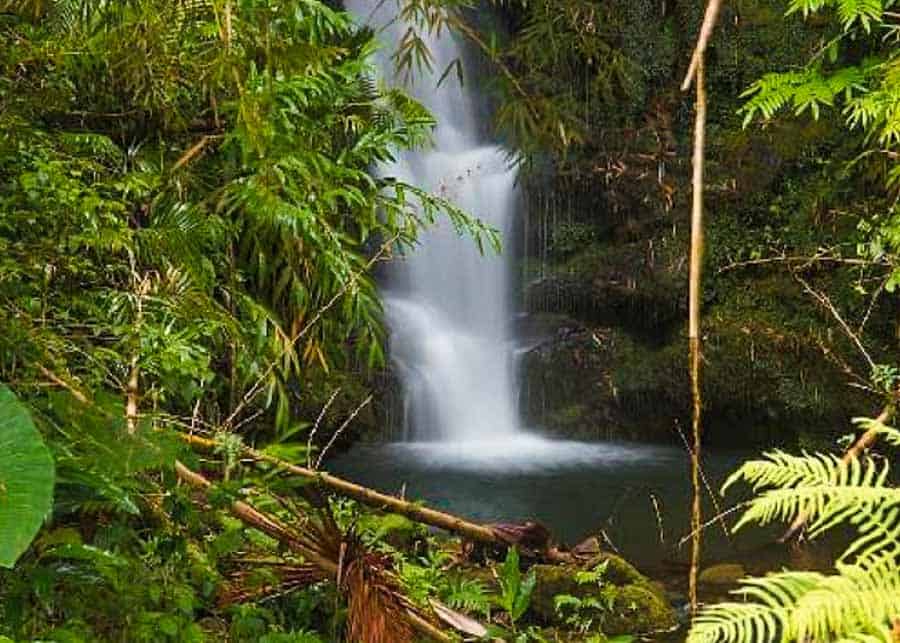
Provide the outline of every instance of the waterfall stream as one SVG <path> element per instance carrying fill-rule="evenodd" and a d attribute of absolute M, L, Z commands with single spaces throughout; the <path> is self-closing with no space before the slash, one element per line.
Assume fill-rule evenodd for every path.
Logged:
<path fill-rule="evenodd" d="M 508 255 L 486 250 L 482 256 L 472 240 L 460 235 L 444 220 L 423 234 L 420 245 L 392 267 L 383 291 L 387 320 L 391 333 L 391 359 L 402 381 L 405 399 L 404 440 L 454 442 L 497 439 L 518 432 L 519 423 L 515 397 L 515 380 L 510 333 L 511 267 Z M 461 84 L 454 74 L 438 85 L 441 72 L 464 54 L 456 40 L 445 31 L 440 37 L 423 32 L 433 59 L 433 73 L 421 69 L 405 88 L 431 111 L 437 121 L 431 148 L 401 153 L 396 161 L 378 169 L 382 175 L 395 177 L 445 198 L 500 231 L 504 241 L 508 239 L 518 200 L 513 172 L 502 149 L 480 136 L 479 101 L 470 89 L 472 82 Z M 385 44 L 376 61 L 383 81 L 399 85 L 390 55 L 392 45 L 400 42 L 409 25 L 395 19 L 396 9 L 392 2 L 383 3 L 373 11 L 371 0 L 348 0 L 348 9 L 379 31 L 379 40 Z"/>
<path fill-rule="evenodd" d="M 570 544 L 601 530 L 631 558 L 651 562 L 671 553 L 662 532 L 683 533 L 687 530 L 690 491 L 681 449 L 612 442 L 579 442 L 541 437 L 540 427 L 523 427 L 517 410 L 512 319 L 512 266 L 509 253 L 480 255 L 473 240 L 457 235 L 451 225 L 438 225 L 424 233 L 418 246 L 391 266 L 382 288 L 390 334 L 391 361 L 402 382 L 406 403 L 404 441 L 358 445 L 329 463 L 332 471 L 376 489 L 424 500 L 430 505 L 486 522 L 537 519 Z M 472 73 L 467 73 L 465 87 L 451 74 L 439 88 L 436 80 L 449 64 L 466 53 L 449 33 L 427 38 L 435 74 L 421 71 L 406 88 L 437 117 L 433 147 L 399 155 L 395 162 L 377 168 L 382 176 L 396 177 L 446 198 L 501 231 L 506 248 L 520 202 L 514 174 L 502 149 L 484 138 L 484 114 Z M 391 54 L 408 27 L 395 19 L 396 3 L 347 0 L 347 9 L 377 30 L 383 47 L 376 62 L 383 82 L 403 84 L 394 74 Z M 716 485 L 735 464 L 737 455 L 708 461 L 707 473 Z M 714 534 L 707 545 L 713 551 L 726 551 L 732 544 Z M 657 523 L 659 531 L 645 527 Z"/>

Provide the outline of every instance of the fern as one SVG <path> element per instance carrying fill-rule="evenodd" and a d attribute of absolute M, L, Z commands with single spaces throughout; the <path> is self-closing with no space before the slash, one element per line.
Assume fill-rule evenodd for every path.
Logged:
<path fill-rule="evenodd" d="M 884 12 L 885 8 L 893 4 L 893 0 L 791 0 L 788 10 L 788 14 L 801 13 L 806 17 L 811 14 L 827 9 L 835 9 L 844 29 L 849 29 L 859 24 L 867 33 L 871 28 L 872 24 L 880 21 Z"/>
<path fill-rule="evenodd" d="M 728 602 L 704 608 L 694 621 L 689 637 L 689 643 L 718 643 L 728 641 L 755 643 L 778 640 L 791 641 L 875 640 L 891 643 L 891 619 L 900 611 L 900 580 L 893 562 L 866 570 L 853 566 L 838 566 L 839 574 L 830 576 L 811 572 L 785 572 L 766 577 L 746 580 L 734 593 L 753 602 Z"/>
<path fill-rule="evenodd" d="M 443 597 L 444 601 L 452 608 L 480 614 L 487 617 L 491 608 L 490 596 L 483 583 L 477 580 L 469 579 L 459 576 L 448 578 L 446 590 Z"/>
<path fill-rule="evenodd" d="M 845 641 L 893 643 L 892 622 L 900 613 L 900 489 L 889 485 L 890 465 L 870 457 L 844 462 L 835 455 L 814 454 L 792 455 L 777 450 L 744 465 L 726 481 L 723 491 L 739 481 L 747 482 L 758 494 L 738 523 L 737 529 L 751 523 L 765 524 L 775 520 L 790 521 L 802 516 L 808 522 L 810 538 L 839 525 L 850 525 L 858 535 L 837 560 L 834 574 L 789 571 L 760 578 L 746 579 L 734 593 L 744 600 L 708 606 L 696 616 L 688 639 L 689 643 L 710 643 L 788 641 L 808 642 Z M 900 445 L 900 431 L 869 420 L 857 420 L 858 424 L 878 430 L 888 445 Z"/>
<path fill-rule="evenodd" d="M 755 491 L 763 491 L 754 501 L 738 523 L 737 529 L 749 523 L 767 524 L 775 520 L 788 521 L 799 515 L 805 515 L 810 523 L 810 535 L 814 537 L 842 522 L 852 522 L 864 536 L 866 548 L 852 548 L 852 552 L 865 551 L 868 557 L 877 551 L 891 546 L 893 537 L 891 528 L 900 526 L 896 523 L 884 523 L 895 509 L 900 508 L 900 489 L 886 486 L 890 465 L 879 463 L 871 458 L 855 459 L 846 464 L 834 455 L 817 455 L 793 456 L 777 451 L 767 455 L 767 459 L 745 463 L 726 483 L 725 489 L 742 478 L 752 485 Z"/>
<path fill-rule="evenodd" d="M 820 69 L 808 69 L 800 71 L 767 74 L 752 84 L 741 96 L 749 99 L 739 111 L 743 114 L 745 128 L 757 115 L 769 120 L 780 111 L 792 107 L 795 114 L 800 115 L 809 111 L 815 119 L 819 118 L 823 107 L 833 107 L 838 97 L 843 96 L 845 100 L 850 101 L 858 94 L 867 91 L 864 83 L 867 71 L 865 67 L 847 67 L 829 75 L 823 74 Z"/>

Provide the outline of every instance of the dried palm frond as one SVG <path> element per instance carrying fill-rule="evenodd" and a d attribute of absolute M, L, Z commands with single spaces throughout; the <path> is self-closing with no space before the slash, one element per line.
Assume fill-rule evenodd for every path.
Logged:
<path fill-rule="evenodd" d="M 413 643 L 414 632 L 406 617 L 407 607 L 398 585 L 388 573 L 390 562 L 385 556 L 366 551 L 354 543 L 350 548 L 352 553 L 343 575 L 342 586 L 348 597 L 348 639 L 355 643 Z"/>
<path fill-rule="evenodd" d="M 311 564 L 274 563 L 267 561 L 253 561 L 253 569 L 240 569 L 230 573 L 228 582 L 218 596 L 219 607 L 226 607 L 236 604 L 284 595 L 310 586 L 326 578 L 321 569 Z M 260 573 L 260 567 L 269 573 L 267 577 Z"/>
<path fill-rule="evenodd" d="M 328 505 L 313 498 L 315 504 L 305 516 L 294 512 L 295 523 L 288 526 L 274 516 L 263 512 L 242 501 L 232 502 L 231 512 L 245 524 L 261 531 L 288 547 L 294 555 L 300 555 L 306 563 L 298 566 L 269 561 L 256 561 L 285 576 L 284 583 L 269 583 L 273 592 L 285 589 L 285 584 L 335 580 L 339 591 L 346 594 L 348 603 L 348 640 L 354 643 L 413 643 L 416 632 L 438 641 L 452 640 L 405 597 L 391 568 L 393 564 L 388 557 L 368 550 L 353 532 L 345 533 L 338 528 Z M 179 478 L 198 489 L 206 491 L 212 485 L 205 477 L 189 469 L 179 462 L 176 467 Z M 246 586 L 240 584 L 240 579 L 251 579 L 238 573 L 238 583 L 231 588 L 231 598 L 239 599 L 247 594 Z M 264 582 L 256 591 L 270 591 Z"/>

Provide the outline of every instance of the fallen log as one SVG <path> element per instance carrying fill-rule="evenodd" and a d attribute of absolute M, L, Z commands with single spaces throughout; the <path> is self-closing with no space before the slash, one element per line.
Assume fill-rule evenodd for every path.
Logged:
<path fill-rule="evenodd" d="M 464 538 L 472 541 L 506 547 L 515 545 L 523 549 L 524 553 L 542 557 L 552 562 L 563 563 L 575 562 L 576 558 L 569 552 L 561 550 L 553 544 L 548 530 L 536 527 L 534 523 L 527 523 L 518 527 L 509 525 L 486 525 L 473 522 L 452 514 L 436 510 L 387 494 L 376 491 L 322 471 L 300 466 L 244 446 L 241 454 L 255 461 L 268 463 L 292 474 L 318 483 L 338 494 L 356 500 L 369 507 L 404 516 L 414 521 L 457 534 Z M 183 438 L 190 444 L 207 449 L 213 449 L 217 446 L 214 440 L 191 434 L 183 434 Z M 539 533 L 543 538 L 534 538 Z"/>

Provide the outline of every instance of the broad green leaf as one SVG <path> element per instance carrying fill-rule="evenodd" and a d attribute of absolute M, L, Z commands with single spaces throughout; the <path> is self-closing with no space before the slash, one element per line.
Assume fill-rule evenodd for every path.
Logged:
<path fill-rule="evenodd" d="M 54 465 L 52 457 L 35 426 L 27 409 L 6 386 L 0 384 L 0 567 L 11 568 L 19 557 L 27 548 L 41 526 L 51 507 L 54 485 Z"/>

